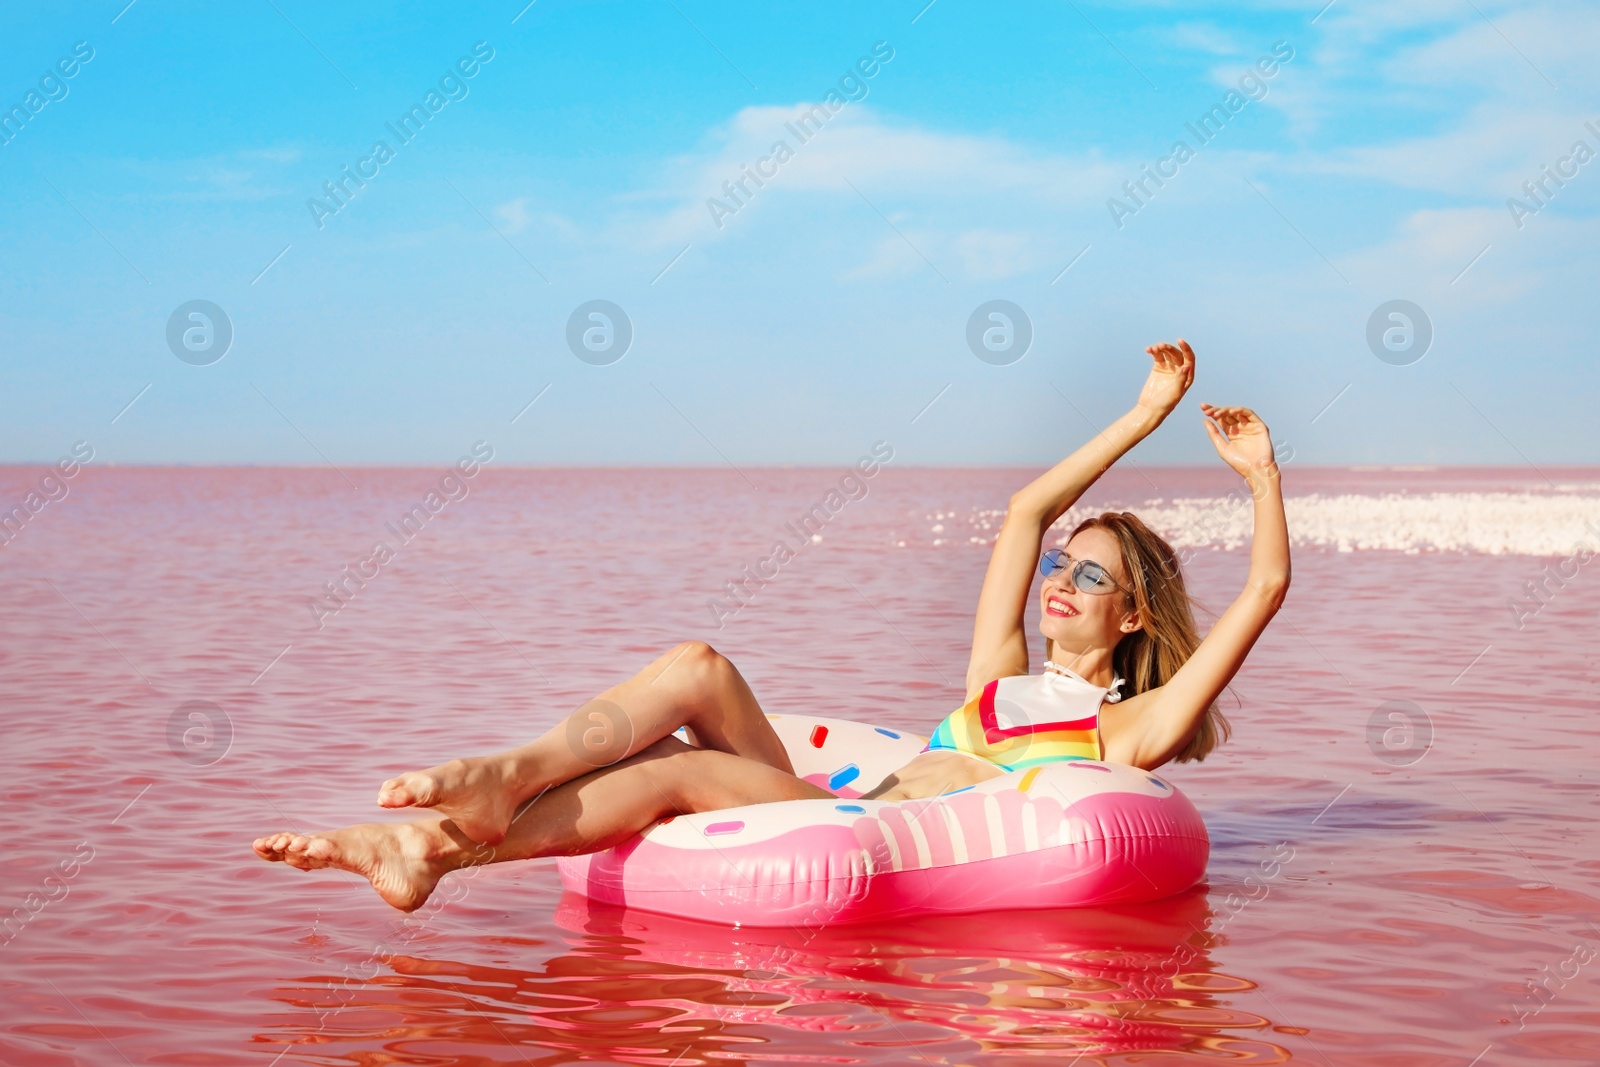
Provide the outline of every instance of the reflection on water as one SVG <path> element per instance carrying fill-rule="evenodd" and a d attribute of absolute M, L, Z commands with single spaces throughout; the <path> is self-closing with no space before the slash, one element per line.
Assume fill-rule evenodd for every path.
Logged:
<path fill-rule="evenodd" d="M 318 1062 L 505 1063 L 512 1044 L 536 1065 L 587 1059 L 650 1065 L 785 1061 L 957 1063 L 1031 1057 L 1084 1064 L 1143 1061 L 1146 1056 L 1225 1058 L 1236 1064 L 1283 1063 L 1291 1055 L 1263 1035 L 1270 1029 L 1295 1033 L 1233 1003 L 1255 983 L 1216 971 L 1209 956 L 1215 912 L 1202 885 L 1176 898 L 1138 906 L 928 918 L 886 927 L 837 927 L 820 931 L 729 929 L 599 904 L 568 893 L 555 912 L 568 949 L 551 957 L 549 943 L 494 938 L 495 955 L 528 958 L 524 968 L 398 955 L 367 982 L 312 977 L 276 997 L 299 1008 L 294 1022 L 260 1038 Z M 482 1050 L 482 1057 L 462 1056 L 464 1046 Z"/>

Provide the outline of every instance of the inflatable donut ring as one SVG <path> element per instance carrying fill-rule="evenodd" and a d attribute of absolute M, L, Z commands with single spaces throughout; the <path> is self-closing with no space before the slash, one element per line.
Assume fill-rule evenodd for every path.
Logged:
<path fill-rule="evenodd" d="M 1139 903 L 1183 892 L 1203 878 L 1209 854 L 1209 835 L 1196 809 L 1176 788 L 1156 774 L 1108 761 L 1070 760 L 1012 772 L 937 797 L 890 802 L 858 799 L 923 749 L 924 737 L 843 719 L 769 715 L 798 775 L 837 794 L 837 799 L 785 801 L 670 817 L 612 849 L 558 860 L 565 888 L 598 901 L 729 925 L 801 926 L 889 919 L 909 915 Z"/>

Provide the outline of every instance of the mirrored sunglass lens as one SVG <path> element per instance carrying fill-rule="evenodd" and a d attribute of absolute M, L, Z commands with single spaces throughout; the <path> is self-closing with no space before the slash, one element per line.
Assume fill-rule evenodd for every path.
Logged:
<path fill-rule="evenodd" d="M 1110 584 L 1104 570 L 1099 564 L 1092 561 L 1082 561 L 1075 570 L 1074 579 L 1078 588 L 1086 592 L 1092 592 L 1110 588 Z"/>
<path fill-rule="evenodd" d="M 1058 548 L 1044 552 L 1040 562 L 1040 571 L 1043 576 L 1050 577 L 1059 571 L 1063 566 L 1060 561 L 1062 553 Z"/>

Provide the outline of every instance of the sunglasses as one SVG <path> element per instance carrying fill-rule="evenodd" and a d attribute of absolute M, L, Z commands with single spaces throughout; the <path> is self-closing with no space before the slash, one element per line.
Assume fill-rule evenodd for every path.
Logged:
<path fill-rule="evenodd" d="M 1053 577 L 1070 568 L 1070 581 L 1079 590 L 1090 595 L 1108 595 L 1117 591 L 1133 594 L 1112 580 L 1104 567 L 1093 560 L 1075 560 L 1062 549 L 1052 549 L 1043 553 L 1039 566 L 1040 574 L 1047 578 Z"/>

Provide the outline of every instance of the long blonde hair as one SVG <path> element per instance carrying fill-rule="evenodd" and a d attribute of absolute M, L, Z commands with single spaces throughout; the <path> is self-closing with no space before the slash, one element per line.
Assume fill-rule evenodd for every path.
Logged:
<path fill-rule="evenodd" d="M 1113 652 L 1113 667 L 1125 680 L 1125 696 L 1140 693 L 1165 685 L 1197 649 L 1201 641 L 1176 552 L 1171 545 L 1130 512 L 1109 512 L 1080 521 L 1071 536 L 1092 528 L 1103 529 L 1117 538 L 1125 571 L 1133 590 L 1133 606 L 1143 623 L 1142 629 L 1123 635 Z M 1204 711 L 1198 727 L 1184 748 L 1174 758 L 1175 762 L 1202 761 L 1216 746 L 1230 738 L 1232 728 L 1214 702 Z"/>

